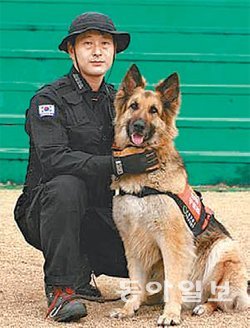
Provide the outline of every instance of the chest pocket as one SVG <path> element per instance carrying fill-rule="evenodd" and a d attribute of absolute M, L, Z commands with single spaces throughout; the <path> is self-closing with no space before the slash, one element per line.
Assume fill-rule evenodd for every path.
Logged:
<path fill-rule="evenodd" d="M 90 153 L 98 154 L 98 147 L 101 140 L 101 127 L 97 126 L 96 122 L 95 122 L 89 118 L 86 112 L 86 103 L 82 99 L 81 95 L 74 91 L 63 96 L 63 97 L 67 104 L 66 116 L 67 126 L 66 126 L 68 133 L 70 145 L 71 149 L 75 150 L 79 150 Z"/>

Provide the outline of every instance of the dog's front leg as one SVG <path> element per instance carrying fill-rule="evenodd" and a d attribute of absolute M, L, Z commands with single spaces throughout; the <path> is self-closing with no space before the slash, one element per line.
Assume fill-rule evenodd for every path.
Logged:
<path fill-rule="evenodd" d="M 146 288 L 147 276 L 145 270 L 139 260 L 135 258 L 130 258 L 130 260 L 128 256 L 128 266 L 130 281 L 130 295 L 126 301 L 124 307 L 120 309 L 114 309 L 110 314 L 111 317 L 122 319 L 121 318 L 129 317 L 133 316 L 143 302 L 145 298 L 146 292 Z"/>
<path fill-rule="evenodd" d="M 179 325 L 181 322 L 181 312 L 182 296 L 181 291 L 179 288 L 181 280 L 183 280 L 183 265 L 185 265 L 181 256 L 181 255 L 176 248 L 175 244 L 171 244 L 163 238 L 160 241 L 159 246 L 161 250 L 164 266 L 164 304 L 165 302 L 163 313 L 159 318 L 157 322 L 158 326 L 162 326 L 162 327 L 175 325 Z"/>

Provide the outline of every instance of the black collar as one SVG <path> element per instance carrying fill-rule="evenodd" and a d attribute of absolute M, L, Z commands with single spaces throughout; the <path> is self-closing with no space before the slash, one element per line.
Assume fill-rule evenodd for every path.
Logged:
<path fill-rule="evenodd" d="M 93 92 L 93 91 L 88 83 L 79 73 L 73 65 L 72 67 L 69 74 L 70 78 L 72 79 L 74 84 L 79 92 Z M 105 79 L 103 79 L 102 83 L 97 93 L 102 93 L 106 94 L 107 93 L 106 82 L 105 84 Z"/>
<path fill-rule="evenodd" d="M 121 189 L 120 188 L 116 194 L 117 195 L 122 195 L 120 196 L 126 195 L 130 195 L 135 196 L 141 198 L 151 195 L 162 194 L 172 195 L 172 193 L 167 191 L 166 192 L 157 190 L 157 189 L 152 188 L 148 187 L 143 187 L 140 192 L 136 193 L 128 193 L 124 191 Z"/>

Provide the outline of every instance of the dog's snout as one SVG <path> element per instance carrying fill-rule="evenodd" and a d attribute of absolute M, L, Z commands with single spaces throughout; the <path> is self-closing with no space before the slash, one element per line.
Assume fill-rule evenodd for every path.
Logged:
<path fill-rule="evenodd" d="M 134 130 L 137 132 L 143 132 L 146 126 L 145 122 L 141 119 L 136 120 L 133 124 Z"/>

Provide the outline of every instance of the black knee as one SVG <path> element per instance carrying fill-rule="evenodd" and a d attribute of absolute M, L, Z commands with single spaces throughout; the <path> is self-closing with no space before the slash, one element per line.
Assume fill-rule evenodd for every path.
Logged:
<path fill-rule="evenodd" d="M 54 203 L 63 207 L 72 208 L 76 209 L 80 206 L 87 207 L 87 190 L 85 182 L 81 179 L 75 176 L 71 175 L 61 175 L 54 178 L 46 183 L 44 192 L 45 196 L 49 197 Z"/>

